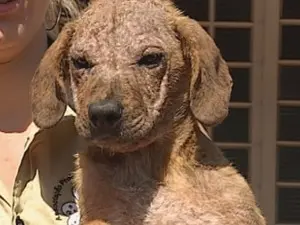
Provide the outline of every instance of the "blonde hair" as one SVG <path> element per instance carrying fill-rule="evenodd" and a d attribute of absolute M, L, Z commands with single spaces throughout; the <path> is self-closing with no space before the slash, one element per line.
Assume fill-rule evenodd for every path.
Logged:
<path fill-rule="evenodd" d="M 81 0 L 50 0 L 49 8 L 45 19 L 45 27 L 49 29 L 50 28 L 51 28 L 56 24 L 56 26 L 52 29 L 48 31 L 48 35 L 49 35 L 51 39 L 55 40 L 65 23 L 77 17 L 80 13 L 87 5 L 88 4 L 86 0 L 85 1 Z M 61 11 L 61 16 L 57 24 L 56 23 L 60 9 Z"/>

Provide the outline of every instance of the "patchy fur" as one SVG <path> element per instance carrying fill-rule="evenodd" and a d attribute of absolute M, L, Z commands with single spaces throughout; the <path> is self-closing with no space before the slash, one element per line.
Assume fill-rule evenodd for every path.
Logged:
<path fill-rule="evenodd" d="M 167 0 L 94 0 L 78 20 L 66 25 L 60 36 L 47 52 L 34 77 L 32 91 L 33 117 L 35 122 L 39 127 L 48 128 L 58 123 L 64 113 L 67 104 L 74 109 L 77 115 L 75 124 L 79 134 L 87 140 L 89 146 L 78 155 L 75 183 L 79 191 L 80 201 L 81 224 L 88 225 L 168 225 L 262 225 L 266 224 L 257 206 L 251 189 L 239 173 L 229 164 L 220 151 L 204 134 L 202 125 L 214 125 L 220 123 L 227 115 L 232 82 L 227 66 L 214 42 L 196 21 L 184 16 Z M 94 122 L 90 114 L 91 105 L 101 103 L 107 100 L 121 104 L 119 117 L 113 125 L 101 122 L 101 126 Z"/>

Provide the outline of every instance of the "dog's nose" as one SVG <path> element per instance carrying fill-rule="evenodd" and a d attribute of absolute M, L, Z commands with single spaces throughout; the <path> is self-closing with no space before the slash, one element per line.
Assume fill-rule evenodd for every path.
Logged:
<path fill-rule="evenodd" d="M 91 122 L 95 127 L 100 127 L 103 125 L 107 125 L 111 126 L 115 124 L 120 119 L 122 115 L 123 107 L 120 102 L 113 100 L 102 100 L 104 101 L 100 101 L 90 104 L 88 110 L 88 115 Z"/>

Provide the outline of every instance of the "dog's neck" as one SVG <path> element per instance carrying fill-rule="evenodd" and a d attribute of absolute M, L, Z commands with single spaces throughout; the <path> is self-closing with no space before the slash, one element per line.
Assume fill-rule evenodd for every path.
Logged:
<path fill-rule="evenodd" d="M 197 123 L 192 117 L 188 117 L 179 125 L 174 127 L 173 131 L 158 139 L 154 142 L 144 148 L 134 152 L 124 153 L 117 153 L 111 154 L 104 151 L 100 152 L 96 150 L 92 149 L 85 154 L 81 156 L 85 162 L 90 162 L 83 165 L 89 167 L 97 173 L 106 174 L 104 179 L 108 179 L 113 183 L 117 183 L 122 186 L 140 186 L 145 182 L 163 183 L 172 180 L 172 176 L 182 176 L 182 173 L 190 173 L 186 170 L 199 166 L 220 166 L 227 162 L 220 151 L 201 131 Z M 214 165 L 209 163 L 214 162 Z"/>
<path fill-rule="evenodd" d="M 160 187 L 167 186 L 173 190 L 180 189 L 188 190 L 198 182 L 197 178 L 202 167 L 211 167 L 224 166 L 227 162 L 221 153 L 203 133 L 201 133 L 197 123 L 192 118 L 188 118 L 178 126 L 174 128 L 173 133 L 159 139 L 148 146 L 135 152 L 110 155 L 106 153 L 91 150 L 80 154 L 77 163 L 79 163 L 75 178 L 78 190 L 81 197 L 79 203 L 82 214 L 82 221 L 92 221 L 98 218 L 106 218 L 109 222 L 111 216 L 121 217 L 125 224 L 140 224 L 141 221 L 131 221 L 131 215 L 142 208 L 146 209 L 151 203 L 153 198 L 160 189 Z M 205 148 L 201 148 L 202 142 Z M 214 161 L 214 165 L 209 163 Z M 110 213 L 115 211 L 115 215 Z M 145 215 L 146 211 L 141 213 Z"/>

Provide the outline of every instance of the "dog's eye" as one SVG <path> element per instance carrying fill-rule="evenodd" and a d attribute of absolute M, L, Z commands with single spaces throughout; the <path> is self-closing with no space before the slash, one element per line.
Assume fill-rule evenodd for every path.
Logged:
<path fill-rule="evenodd" d="M 78 57 L 80 58 L 72 58 L 72 62 L 75 68 L 78 69 L 89 69 L 93 67 L 93 64 L 86 60 L 86 58 L 82 57 Z"/>
<path fill-rule="evenodd" d="M 163 59 L 164 55 L 161 53 L 152 53 L 150 54 L 145 55 L 138 61 L 138 65 L 141 66 L 145 66 L 149 68 L 153 68 L 158 67 L 161 63 Z"/>

